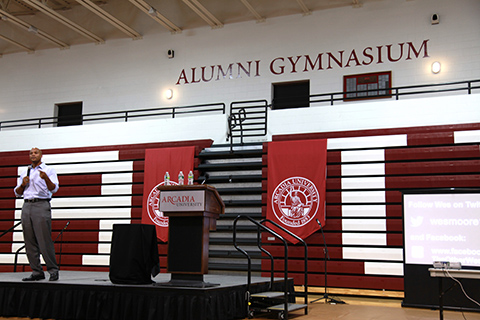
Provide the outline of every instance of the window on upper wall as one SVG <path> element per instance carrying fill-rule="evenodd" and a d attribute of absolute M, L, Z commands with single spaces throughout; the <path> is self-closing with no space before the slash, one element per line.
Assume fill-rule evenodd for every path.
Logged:
<path fill-rule="evenodd" d="M 82 125 L 83 123 L 83 117 L 82 113 L 83 103 L 81 102 L 74 102 L 72 103 L 68 103 L 56 104 L 55 109 L 57 120 L 57 127 L 65 126 Z"/>
<path fill-rule="evenodd" d="M 308 79 L 304 81 L 287 82 L 277 83 L 272 83 L 273 87 L 272 110 L 281 109 L 294 108 L 309 107 L 310 103 L 310 83 Z"/>
<path fill-rule="evenodd" d="M 386 72 L 381 72 L 364 74 L 360 74 L 344 76 L 344 101 L 364 99 L 383 98 L 391 98 L 391 90 L 381 90 L 384 89 L 388 89 L 392 87 L 391 82 L 391 70 Z"/>

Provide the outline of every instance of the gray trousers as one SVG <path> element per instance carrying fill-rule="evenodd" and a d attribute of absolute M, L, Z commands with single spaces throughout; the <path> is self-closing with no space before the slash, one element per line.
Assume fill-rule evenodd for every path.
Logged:
<path fill-rule="evenodd" d="M 56 273 L 59 269 L 56 261 L 55 250 L 51 235 L 51 206 L 49 201 L 40 201 L 38 202 L 24 202 L 22 209 L 22 214 L 21 218 L 25 245 L 28 260 L 34 275 L 43 274 L 43 269 L 41 265 L 40 255 L 41 253 L 46 263 L 47 271 L 51 274 Z"/>

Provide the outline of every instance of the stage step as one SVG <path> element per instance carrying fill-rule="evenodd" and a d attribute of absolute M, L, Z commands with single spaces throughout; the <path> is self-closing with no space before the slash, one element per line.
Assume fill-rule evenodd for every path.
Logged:
<path fill-rule="evenodd" d="M 284 296 L 284 292 L 270 291 L 266 291 L 268 292 L 262 292 L 251 294 L 251 297 L 254 298 L 266 299 L 279 298 L 283 298 Z"/>
<path fill-rule="evenodd" d="M 287 312 L 291 312 L 299 310 L 303 310 L 308 308 L 307 304 L 298 304 L 288 303 L 287 306 L 287 310 L 285 310 L 285 306 L 284 304 L 280 304 L 273 306 L 267 308 L 267 310 L 274 312 L 278 312 L 278 318 L 281 319 L 286 319 L 285 313 Z"/>
<path fill-rule="evenodd" d="M 255 293 L 250 295 L 249 318 L 253 318 L 256 313 L 266 313 L 273 312 L 277 313 L 279 319 L 284 319 L 288 318 L 287 313 L 303 309 L 308 310 L 308 304 L 303 304 L 287 303 L 287 310 L 285 310 L 285 292 L 272 291 L 263 292 Z"/>
<path fill-rule="evenodd" d="M 233 221 L 239 215 L 247 215 L 257 220 L 262 220 L 262 195 L 267 191 L 262 188 L 262 170 L 264 166 L 262 160 L 264 154 L 263 143 L 246 143 L 242 145 L 238 144 L 233 145 L 232 152 L 230 144 L 213 145 L 201 151 L 199 155 L 200 163 L 196 169 L 201 173 L 197 180 L 216 188 L 225 204 L 225 214 L 221 215 L 217 222 L 217 231 L 210 231 L 209 269 L 216 272 L 241 271 L 247 272 L 248 260 L 236 250 L 233 244 Z M 237 241 L 251 250 L 252 254 L 252 264 L 254 271 L 260 271 L 262 255 L 256 245 L 256 228 L 252 224 L 244 223 L 237 234 Z"/>

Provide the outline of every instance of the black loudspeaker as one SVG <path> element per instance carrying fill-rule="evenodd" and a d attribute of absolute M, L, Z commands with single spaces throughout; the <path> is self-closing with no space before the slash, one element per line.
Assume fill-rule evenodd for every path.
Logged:
<path fill-rule="evenodd" d="M 113 229 L 110 258 L 110 266 L 109 277 L 112 283 L 119 284 L 153 284 L 152 277 L 154 277 L 160 272 L 156 230 L 154 225 L 136 224 L 114 224 Z"/>

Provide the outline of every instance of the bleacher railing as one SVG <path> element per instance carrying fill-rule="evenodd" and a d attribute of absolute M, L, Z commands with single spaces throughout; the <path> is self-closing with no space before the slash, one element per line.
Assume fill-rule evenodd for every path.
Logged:
<path fill-rule="evenodd" d="M 401 97 L 409 97 L 421 95 L 426 95 L 458 92 L 463 93 L 472 94 L 473 91 L 480 89 L 480 79 L 476 80 L 472 80 L 453 82 L 433 84 L 415 85 L 384 88 L 378 88 L 365 90 L 319 94 L 314 94 L 310 96 L 310 104 L 318 104 L 325 103 L 333 106 L 336 102 L 359 101 L 363 101 L 367 99 L 384 98 L 394 98 L 399 101 Z M 356 98 L 349 98 L 349 95 L 354 95 Z M 385 94 L 381 94 L 382 91 Z"/>
<path fill-rule="evenodd" d="M 325 104 L 329 105 L 375 98 L 394 98 L 399 101 L 401 97 L 411 97 L 423 95 L 432 95 L 462 93 L 471 94 L 476 90 L 480 90 L 480 79 L 454 82 L 381 88 L 366 90 L 317 94 L 310 95 L 309 106 L 315 106 Z M 232 141 L 234 137 L 239 137 L 242 144 L 244 137 L 265 135 L 267 131 L 267 110 L 273 105 L 264 100 L 231 102 L 228 123 L 228 138 Z M 96 113 L 82 115 L 80 120 L 72 117 L 72 121 L 80 121 L 76 124 L 83 124 L 89 122 L 107 122 L 123 120 L 124 122 L 140 118 L 163 117 L 174 118 L 181 115 L 190 115 L 200 113 L 226 113 L 225 103 L 213 103 L 196 105 L 132 110 Z M 43 117 L 26 119 L 0 121 L 0 129 L 35 127 L 39 128 L 60 126 L 58 117 Z M 69 117 L 62 117 L 68 126 Z M 354 98 L 350 98 L 351 94 L 356 94 Z"/>
<path fill-rule="evenodd" d="M 156 108 L 118 111 L 97 113 L 83 114 L 78 124 L 83 124 L 89 122 L 101 122 L 122 121 L 127 122 L 134 119 L 143 118 L 159 117 L 162 118 L 174 118 L 183 115 L 203 113 L 216 113 L 220 112 L 225 114 L 226 110 L 226 106 L 225 103 L 212 103 L 208 104 L 204 104 L 185 106 Z M 17 120 L 1 121 L 0 124 L 0 130 L 8 128 L 17 128 L 34 127 L 38 128 L 47 127 L 53 127 L 60 126 L 59 121 L 59 117 L 43 117 L 41 118 L 34 118 Z M 64 116 L 60 118 L 66 123 L 77 121 L 77 116 Z"/>
<path fill-rule="evenodd" d="M 228 126 L 227 141 L 230 140 L 230 146 L 232 151 L 234 140 L 234 138 L 240 138 L 239 142 L 243 145 L 245 137 L 254 137 L 265 136 L 267 132 L 267 115 L 269 106 L 267 100 L 254 100 L 250 101 L 246 101 L 232 102 L 230 106 L 228 121 Z"/>

